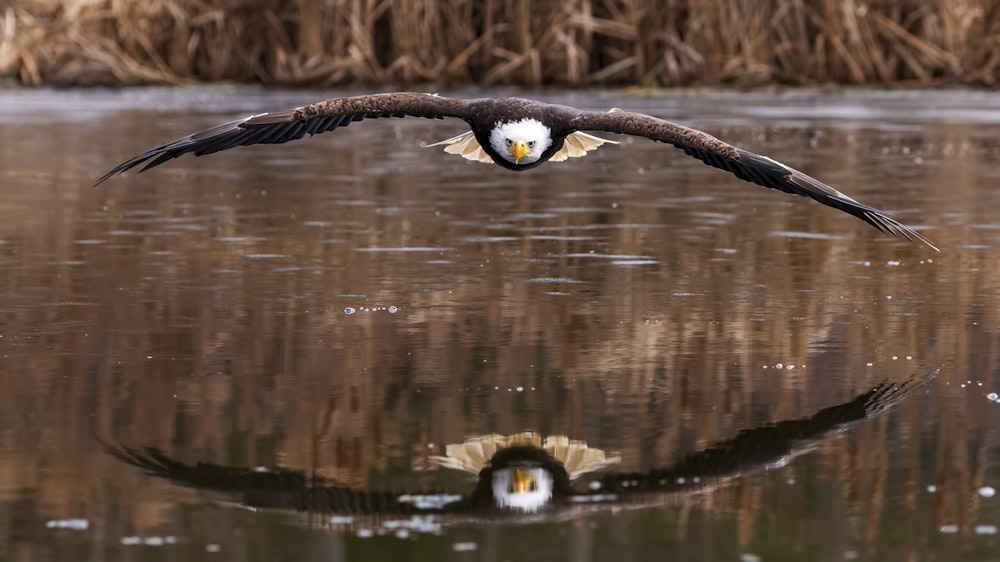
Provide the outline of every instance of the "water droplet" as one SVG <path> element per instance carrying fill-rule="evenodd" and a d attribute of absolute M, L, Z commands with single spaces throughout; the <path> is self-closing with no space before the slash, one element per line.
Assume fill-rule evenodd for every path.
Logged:
<path fill-rule="evenodd" d="M 387 308 L 387 309 L 389 313 L 394 314 L 399 310 L 396 306 L 392 305 Z"/>
<path fill-rule="evenodd" d="M 992 498 L 995 494 L 995 489 L 990 486 L 983 486 L 978 491 L 980 496 L 984 498 Z"/>
<path fill-rule="evenodd" d="M 344 313 L 350 315 L 355 313 L 356 311 L 356 309 L 348 306 L 344 309 Z"/>

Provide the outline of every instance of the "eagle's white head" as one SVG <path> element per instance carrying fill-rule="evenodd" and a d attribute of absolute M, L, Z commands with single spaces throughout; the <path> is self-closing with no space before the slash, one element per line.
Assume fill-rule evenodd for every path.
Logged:
<path fill-rule="evenodd" d="M 516 164 L 530 164 L 536 162 L 541 156 L 552 144 L 551 130 L 540 122 L 534 119 L 527 118 L 517 121 L 497 123 L 490 134 L 490 143 L 493 150 L 505 159 Z"/>
<path fill-rule="evenodd" d="M 493 494 L 498 507 L 526 512 L 536 512 L 550 503 L 553 495 L 553 477 L 550 472 L 539 466 L 511 467 L 495 470 L 492 476 L 492 484 Z"/>

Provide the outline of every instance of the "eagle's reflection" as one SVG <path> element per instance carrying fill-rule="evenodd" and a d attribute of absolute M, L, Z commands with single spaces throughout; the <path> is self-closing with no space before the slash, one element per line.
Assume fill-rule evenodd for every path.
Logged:
<path fill-rule="evenodd" d="M 900 383 L 883 383 L 845 403 L 822 409 L 810 417 L 783 421 L 741 431 L 733 438 L 681 459 L 674 465 L 639 474 L 604 470 L 618 462 L 620 457 L 560 436 L 543 438 L 531 432 L 510 436 L 490 435 L 447 446 L 446 456 L 434 459 L 441 466 L 479 474 L 472 494 L 395 493 L 350 488 L 310 477 L 302 471 L 280 468 L 265 470 L 200 463 L 190 465 L 176 461 L 156 449 L 108 446 L 109 452 L 124 462 L 181 485 L 223 494 L 225 499 L 252 508 L 292 509 L 313 514 L 327 514 L 352 526 L 377 526 L 388 521 L 398 522 L 411 516 L 432 517 L 436 525 L 472 520 L 493 519 L 533 520 L 570 517 L 578 513 L 608 507 L 637 507 L 670 503 L 687 493 L 715 487 L 731 478 L 786 463 L 789 458 L 812 449 L 822 439 L 850 424 L 876 416 L 902 399 L 923 381 L 915 379 Z"/>

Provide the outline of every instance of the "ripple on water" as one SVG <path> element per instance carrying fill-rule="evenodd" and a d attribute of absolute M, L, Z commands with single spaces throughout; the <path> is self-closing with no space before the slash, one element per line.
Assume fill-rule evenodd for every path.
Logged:
<path fill-rule="evenodd" d="M 423 247 L 417 246 L 411 247 L 405 246 L 403 247 L 379 247 L 357 248 L 353 251 L 362 252 L 413 252 L 443 252 L 450 251 L 452 248 L 442 247 Z"/>
<path fill-rule="evenodd" d="M 561 277 L 541 277 L 539 278 L 531 278 L 524 281 L 528 283 L 554 284 L 558 283 L 577 284 L 581 284 L 585 282 L 576 279 Z"/>
<path fill-rule="evenodd" d="M 215 240 L 224 242 L 247 243 L 251 243 L 265 241 L 270 239 L 266 237 L 256 236 L 224 236 L 222 237 L 216 237 Z"/>
<path fill-rule="evenodd" d="M 529 213 L 517 213 L 509 216 L 504 220 L 512 221 L 536 219 L 548 219 L 557 218 L 559 215 L 553 212 L 543 212 Z"/>
<path fill-rule="evenodd" d="M 475 244 L 480 243 L 500 243 L 520 240 L 520 237 L 512 236 L 465 236 L 458 239 L 461 243 L 471 243 Z"/>
<path fill-rule="evenodd" d="M 46 527 L 49 528 L 66 529 L 78 531 L 83 531 L 89 529 L 89 520 L 78 518 L 73 519 L 64 519 L 50 520 L 46 522 Z"/>
<path fill-rule="evenodd" d="M 560 257 L 575 258 L 589 258 L 615 260 L 634 260 L 653 259 L 649 256 L 626 254 L 604 254 L 593 252 L 583 252 L 581 253 L 571 253 L 565 254 Z"/>
<path fill-rule="evenodd" d="M 540 241 L 585 241 L 594 240 L 595 236 L 589 236 L 579 235 L 575 236 L 571 235 L 531 235 L 527 237 L 529 240 Z"/>
<path fill-rule="evenodd" d="M 825 240 L 840 240 L 844 238 L 841 236 L 827 233 L 817 232 L 794 231 L 780 230 L 769 232 L 769 236 L 778 237 L 808 239 Z"/>
<path fill-rule="evenodd" d="M 282 259 L 290 257 L 288 254 L 276 253 L 252 253 L 243 255 L 244 259 L 257 260 L 278 259 Z"/>
<path fill-rule="evenodd" d="M 611 262 L 614 265 L 628 267 L 632 266 L 651 265 L 655 265 L 661 263 L 657 260 L 653 259 L 636 259 L 634 260 L 615 260 Z"/>
<path fill-rule="evenodd" d="M 169 536 L 148 536 L 144 537 L 136 536 L 126 536 L 121 538 L 121 544 L 127 546 L 136 546 L 140 545 L 145 546 L 156 547 L 177 544 L 179 541 L 177 537 L 168 535 Z"/>
<path fill-rule="evenodd" d="M 390 314 L 396 314 L 401 309 L 394 305 L 383 306 L 382 304 L 377 306 L 362 306 L 356 307 L 348 306 L 344 308 L 344 314 L 351 315 L 361 312 L 387 312 Z"/>

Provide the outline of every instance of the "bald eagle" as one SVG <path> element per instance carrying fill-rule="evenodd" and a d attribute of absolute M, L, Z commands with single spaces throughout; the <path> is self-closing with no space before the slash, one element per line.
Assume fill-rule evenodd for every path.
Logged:
<path fill-rule="evenodd" d="M 384 491 L 356 489 L 306 475 L 303 471 L 280 468 L 269 469 L 233 467 L 207 463 L 185 464 L 156 449 L 104 444 L 111 455 L 156 477 L 165 478 L 177 484 L 211 492 L 211 497 L 253 508 L 282 509 L 329 516 L 331 521 L 351 529 L 398 528 L 408 518 L 418 517 L 423 522 L 433 521 L 436 526 L 472 521 L 500 520 L 527 521 L 560 520 L 594 510 L 667 505 L 690 493 L 709 490 L 742 475 L 785 464 L 788 459 L 813 449 L 823 438 L 854 423 L 877 416 L 932 377 L 925 376 L 898 383 L 883 383 L 846 402 L 823 409 L 809 417 L 771 423 L 739 432 L 735 437 L 684 457 L 671 466 L 642 473 L 606 471 L 621 458 L 562 436 L 545 438 L 530 432 L 510 436 L 488 435 L 446 447 L 446 456 L 434 459 L 441 466 L 477 474 L 477 481 L 471 494 Z"/>
<path fill-rule="evenodd" d="M 151 149 L 116 166 L 98 180 L 97 184 L 140 165 L 142 171 L 187 153 L 199 156 L 245 145 L 283 143 L 342 127 L 364 119 L 390 117 L 456 118 L 464 120 L 470 127 L 469 131 L 430 146 L 444 146 L 445 151 L 472 160 L 496 164 L 512 171 L 525 171 L 547 162 L 582 156 L 606 143 L 616 143 L 584 132 L 593 131 L 638 136 L 670 144 L 709 165 L 730 172 L 739 178 L 762 186 L 808 197 L 857 217 L 879 230 L 937 250 L 926 238 L 878 209 L 865 205 L 824 183 L 768 157 L 733 146 L 703 132 L 644 114 L 613 109 L 607 112 L 588 111 L 521 98 L 502 98 L 460 99 L 422 93 L 386 93 L 332 99 L 283 111 L 260 114 L 221 124 Z"/>

